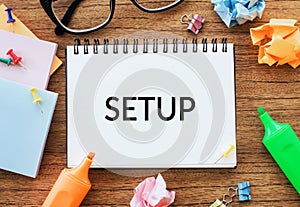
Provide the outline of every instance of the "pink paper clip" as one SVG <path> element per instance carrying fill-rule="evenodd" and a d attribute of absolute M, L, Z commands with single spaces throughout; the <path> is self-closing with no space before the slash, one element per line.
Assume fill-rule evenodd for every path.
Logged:
<path fill-rule="evenodd" d="M 193 16 L 193 20 L 194 19 L 202 23 L 206 22 L 205 21 L 205 19 L 201 16 L 197 14 L 194 14 Z"/>
<path fill-rule="evenodd" d="M 200 30 L 195 27 L 193 23 L 190 23 L 187 28 L 187 29 L 195 34 L 195 35 L 199 33 Z"/>
<path fill-rule="evenodd" d="M 180 22 L 184 24 L 188 24 L 187 30 L 188 30 L 194 33 L 195 35 L 199 33 L 199 32 L 202 27 L 202 25 L 204 22 L 205 21 L 204 18 L 197 14 L 191 15 L 189 15 L 185 14 L 181 17 Z M 193 16 L 193 18 L 190 17 Z"/>
<path fill-rule="evenodd" d="M 191 22 L 194 26 L 196 29 L 200 30 L 202 27 L 203 22 L 204 24 L 205 19 L 199 15 L 198 14 L 194 14 L 196 15 L 193 15 L 193 20 L 192 18 Z"/>

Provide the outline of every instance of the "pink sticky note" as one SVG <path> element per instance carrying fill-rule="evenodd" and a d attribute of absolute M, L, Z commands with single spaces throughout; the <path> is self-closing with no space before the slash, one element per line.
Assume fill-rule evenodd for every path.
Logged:
<path fill-rule="evenodd" d="M 35 38 L 37 38 L 35 34 L 31 31 L 30 32 L 29 28 L 12 12 L 12 15 L 15 20 L 13 27 L 14 27 L 14 33 L 19 34 L 30 37 Z M 4 10 L 8 8 L 3 4 L 1 4 L 0 7 L 0 22 L 4 22 L 0 24 L 0 29 L 3 30 L 11 32 L 12 29 L 10 24 L 4 23 L 7 19 L 7 12 Z M 51 75 L 62 65 L 62 61 L 56 56 L 55 55 L 53 62 L 51 71 Z"/>
<path fill-rule="evenodd" d="M 22 57 L 22 64 L 27 68 L 25 69 L 19 65 L 13 65 L 7 66 L 6 64 L 0 63 L 0 78 L 1 78 L 42 89 L 47 89 L 50 73 L 52 66 L 53 60 L 55 56 L 57 48 L 57 44 L 55 43 L 45 41 L 36 39 L 13 33 L 1 30 L 0 31 L 0 56 L 3 58 L 10 58 L 6 54 L 9 49 L 13 49 L 14 52 L 17 56 Z"/>

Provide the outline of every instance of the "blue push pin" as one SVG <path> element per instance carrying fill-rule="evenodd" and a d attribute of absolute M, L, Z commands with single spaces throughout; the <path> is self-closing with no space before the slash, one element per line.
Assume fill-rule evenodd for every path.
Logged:
<path fill-rule="evenodd" d="M 12 16 L 11 12 L 13 9 L 12 8 L 8 8 L 4 10 L 7 12 L 8 16 L 8 18 L 7 23 L 11 23 L 12 31 L 13 33 L 14 31 L 13 23 L 16 21 Z"/>

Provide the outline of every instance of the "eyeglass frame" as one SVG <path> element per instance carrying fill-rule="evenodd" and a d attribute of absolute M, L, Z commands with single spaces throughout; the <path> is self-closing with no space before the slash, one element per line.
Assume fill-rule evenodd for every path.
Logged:
<path fill-rule="evenodd" d="M 72 34 L 84 34 L 96 31 L 104 27 L 109 24 L 113 17 L 115 9 L 115 4 L 116 6 L 115 0 L 110 0 L 110 11 L 109 15 L 105 21 L 101 24 L 97 26 L 91 28 L 79 30 L 73 29 L 68 28 L 66 25 L 68 25 L 75 10 L 79 4 L 82 0 L 74 0 L 66 12 L 62 19 L 62 20 L 59 21 L 53 10 L 52 3 L 57 0 L 40 0 L 40 4 L 41 4 L 44 10 L 49 17 L 56 25 L 55 31 L 56 35 L 61 35 L 65 32 Z M 162 7 L 157 9 L 148 9 L 142 6 L 138 3 L 138 0 L 130 0 L 137 8 L 145 12 L 149 13 L 153 13 L 165 11 L 175 7 L 176 6 L 183 2 L 185 0 L 177 0 L 173 3 L 167 6 Z"/>

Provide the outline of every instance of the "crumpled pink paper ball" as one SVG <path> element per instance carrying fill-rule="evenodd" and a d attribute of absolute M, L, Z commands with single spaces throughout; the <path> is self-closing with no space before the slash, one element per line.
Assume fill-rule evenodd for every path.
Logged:
<path fill-rule="evenodd" d="M 158 174 L 157 178 L 151 177 L 147 178 L 137 186 L 134 190 L 134 196 L 131 201 L 130 204 L 131 207 L 166 207 L 170 205 L 174 202 L 175 196 L 175 192 L 173 191 L 169 192 L 166 188 L 166 184 L 161 174 Z"/>

